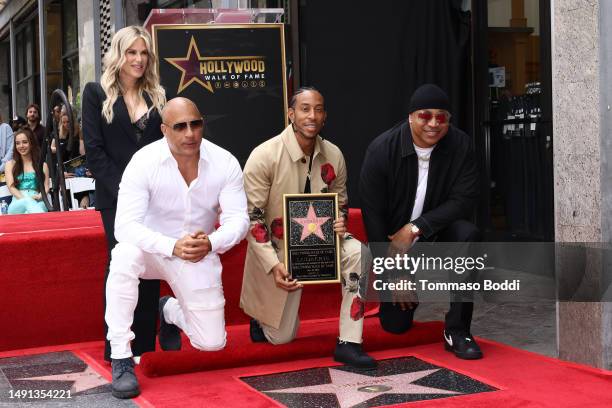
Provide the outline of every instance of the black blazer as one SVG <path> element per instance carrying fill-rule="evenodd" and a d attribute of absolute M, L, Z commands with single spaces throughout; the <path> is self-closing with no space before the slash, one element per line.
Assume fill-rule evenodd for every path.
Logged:
<path fill-rule="evenodd" d="M 162 118 L 155 108 L 150 111 L 148 122 L 141 140 L 137 141 L 127 108 L 122 96 L 118 97 L 113 107 L 114 114 L 112 123 L 108 124 L 102 115 L 102 105 L 106 96 L 100 84 L 91 82 L 85 85 L 82 97 L 82 127 L 88 167 L 96 179 L 96 209 L 107 209 L 116 207 L 119 184 L 124 170 L 134 153 L 144 146 L 163 137 L 160 126 Z M 145 93 L 145 97 L 148 107 L 152 104 L 150 97 Z"/>
<path fill-rule="evenodd" d="M 376 138 L 368 147 L 362 167 L 360 179 L 360 195 L 364 220 L 369 242 L 388 242 L 387 236 L 396 232 L 410 221 L 416 195 L 418 179 L 418 160 L 412 141 L 412 135 L 406 119 Z M 430 238 L 456 220 L 470 218 L 479 197 L 479 174 L 470 139 L 467 134 L 452 126 L 444 138 L 440 140 L 431 154 L 426 193 L 422 215 L 412 222 L 422 230 L 424 238 Z"/>

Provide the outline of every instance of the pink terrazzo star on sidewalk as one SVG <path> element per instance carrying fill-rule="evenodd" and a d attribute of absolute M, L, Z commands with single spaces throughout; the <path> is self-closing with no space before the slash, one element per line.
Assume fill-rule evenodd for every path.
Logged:
<path fill-rule="evenodd" d="M 83 372 L 51 375 L 23 378 L 20 379 L 24 380 L 55 381 L 72 381 L 74 382 L 71 388 L 72 391 L 76 393 L 98 387 L 110 383 L 88 366 Z"/>
<path fill-rule="evenodd" d="M 321 394 L 336 394 L 340 407 L 347 408 L 360 404 L 383 394 L 426 394 L 449 395 L 459 395 L 459 392 L 418 385 L 413 382 L 439 371 L 439 369 L 433 369 L 393 375 L 374 377 L 330 368 L 329 372 L 331 379 L 331 383 L 266 391 L 266 393 L 293 393 L 304 394 L 308 393 Z"/>

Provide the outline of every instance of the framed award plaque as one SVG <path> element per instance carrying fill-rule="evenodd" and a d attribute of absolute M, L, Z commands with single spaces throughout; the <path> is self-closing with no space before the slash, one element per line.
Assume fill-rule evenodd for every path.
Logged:
<path fill-rule="evenodd" d="M 333 229 L 334 220 L 338 218 L 338 198 L 336 193 L 321 193 L 319 194 L 287 194 L 283 195 L 285 262 L 289 275 L 303 284 L 329 283 L 340 282 L 340 243 L 337 235 Z"/>

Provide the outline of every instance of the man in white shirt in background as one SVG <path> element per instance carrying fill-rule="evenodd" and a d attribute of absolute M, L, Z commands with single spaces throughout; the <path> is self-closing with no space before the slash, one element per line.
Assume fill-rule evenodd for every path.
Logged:
<path fill-rule="evenodd" d="M 120 186 L 115 224 L 115 235 L 119 243 L 113 250 L 106 292 L 107 304 L 105 318 L 109 328 L 107 337 L 110 342 L 113 375 L 112 390 L 114 396 L 120 398 L 133 398 L 141 392 L 135 375 L 130 342 L 135 337 L 130 328 L 138 295 L 138 279 L 162 279 L 168 282 L 176 297 L 160 298 L 160 344 L 163 350 L 178 350 L 181 346 L 180 329 L 185 333 L 194 347 L 200 350 L 213 351 L 222 349 L 226 342 L 224 311 L 225 302 L 221 279 L 222 266 L 218 255 L 230 249 L 245 237 L 249 224 L 241 169 L 236 158 L 227 151 L 212 143 L 203 139 L 203 118 L 194 103 L 185 98 L 175 98 L 168 102 L 163 110 L 161 130 L 166 137 L 143 148 L 135 154 L 124 172 Z M 217 219 L 221 225 L 215 230 Z"/>

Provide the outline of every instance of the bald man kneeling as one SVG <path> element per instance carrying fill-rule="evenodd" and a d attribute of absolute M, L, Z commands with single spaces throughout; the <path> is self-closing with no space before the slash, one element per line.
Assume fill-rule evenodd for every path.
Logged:
<path fill-rule="evenodd" d="M 115 235 L 119 244 L 113 249 L 106 291 L 106 319 L 111 347 L 113 395 L 119 398 L 133 398 L 141 392 L 135 375 L 130 343 L 135 337 L 131 329 L 133 313 L 137 303 L 139 279 L 162 279 L 168 282 L 176 297 L 160 298 L 160 328 L 159 341 L 163 350 L 180 350 L 182 329 L 194 347 L 200 350 L 212 351 L 222 349 L 226 342 L 224 311 L 225 302 L 221 279 L 222 266 L 218 256 L 237 244 L 245 237 L 249 223 L 241 169 L 235 157 L 227 151 L 203 138 L 203 118 L 195 104 L 186 98 L 176 98 L 169 101 L 163 110 L 161 129 L 165 138 L 144 147 L 135 154 L 125 170 L 120 184 L 115 225 Z M 215 229 L 218 217 L 221 225 Z"/>

